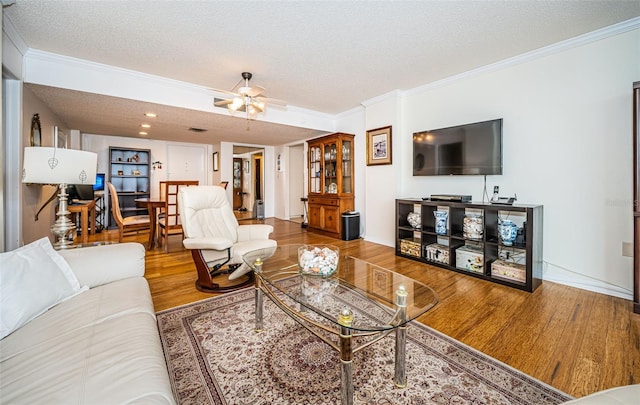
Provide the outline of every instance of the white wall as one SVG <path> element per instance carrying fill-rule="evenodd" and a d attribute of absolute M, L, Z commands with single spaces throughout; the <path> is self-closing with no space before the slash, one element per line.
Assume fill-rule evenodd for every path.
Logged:
<path fill-rule="evenodd" d="M 22 106 L 22 56 L 27 47 L 17 34 L 14 27 L 0 10 L 0 18 L 2 18 L 2 42 L 1 46 L 2 76 L 2 115 L 0 119 L 2 131 L 2 141 L 0 147 L 0 154 L 2 158 L 0 164 L 0 228 L 2 232 L 0 238 L 0 251 L 12 250 L 20 246 L 23 241 L 22 226 L 23 209 L 21 205 L 23 192 L 20 173 L 22 172 L 23 127 Z"/>
<path fill-rule="evenodd" d="M 364 212 L 366 216 L 366 239 L 375 242 L 391 246 L 395 244 L 395 228 L 396 224 L 395 211 L 395 199 L 391 198 L 399 195 L 405 178 L 400 176 L 401 164 L 403 153 L 401 147 L 401 135 L 403 131 L 401 117 L 400 101 L 397 96 L 394 92 L 376 103 L 369 105 L 366 110 L 366 127 L 368 131 L 387 126 L 392 126 L 391 143 L 392 165 L 380 165 L 365 166 L 365 205 Z M 363 136 L 365 142 L 361 148 L 363 161 L 366 165 L 367 154 L 366 132 Z M 393 233 L 388 235 L 388 228 L 393 229 Z"/>
<path fill-rule="evenodd" d="M 272 171 L 274 174 L 274 187 L 273 191 L 274 195 L 274 217 L 281 219 L 289 219 L 290 204 L 289 173 L 285 171 L 277 171 L 277 158 L 280 156 L 281 161 L 286 163 L 289 147 L 282 145 L 274 148 L 275 159 L 273 167 L 264 166 L 264 171 Z"/>
<path fill-rule="evenodd" d="M 393 197 L 421 197 L 436 193 L 471 194 L 475 200 L 482 200 L 483 177 L 477 176 L 412 177 L 412 136 L 414 132 L 503 117 L 503 175 L 487 177 L 488 188 L 498 184 L 503 195 L 517 193 L 519 203 L 544 205 L 544 279 L 629 298 L 632 292 L 632 258 L 622 256 L 622 243 L 632 241 L 632 145 L 631 96 L 632 82 L 640 80 L 640 29 L 631 31 L 515 65 L 464 77 L 409 93 L 402 97 L 402 111 L 395 114 L 393 98 L 367 107 L 367 126 L 399 118 L 394 127 L 394 165 L 367 169 L 367 197 L 380 187 L 391 186 L 394 176 L 398 175 L 400 187 L 395 195 L 383 194 L 372 203 L 367 202 L 367 237 L 392 246 L 395 242 L 393 221 L 381 227 L 371 224 L 372 218 L 388 218 Z"/>
<path fill-rule="evenodd" d="M 289 186 L 289 212 L 286 218 L 291 219 L 301 218 L 304 214 L 304 204 L 300 199 L 307 195 L 307 190 L 304 188 L 305 184 L 304 179 L 305 173 L 304 169 L 307 163 L 306 156 L 304 152 L 304 146 L 301 144 L 289 146 L 282 157 L 282 165 L 280 173 L 284 173 Z"/>
<path fill-rule="evenodd" d="M 366 214 L 365 216 L 366 206 L 366 201 L 370 198 L 367 194 L 368 188 L 366 187 L 365 166 L 366 161 L 364 152 L 366 148 L 365 127 L 365 112 L 363 108 L 357 108 L 338 115 L 336 128 L 340 128 L 338 131 L 355 135 L 354 141 L 352 158 L 354 161 L 354 191 L 355 201 L 354 206 L 356 211 L 360 213 L 360 235 L 364 237 L 365 230 L 367 229 Z"/>

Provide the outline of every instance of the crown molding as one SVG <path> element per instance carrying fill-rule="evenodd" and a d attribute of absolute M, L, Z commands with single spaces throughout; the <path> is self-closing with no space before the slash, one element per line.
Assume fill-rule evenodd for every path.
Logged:
<path fill-rule="evenodd" d="M 5 33 L 7 38 L 9 39 L 22 55 L 26 54 L 29 48 L 22 38 L 18 33 L 14 25 L 10 19 L 7 15 L 3 13 L 2 29 L 3 33 Z M 1 4 L 5 4 L 4 2 Z"/>
<path fill-rule="evenodd" d="M 354 115 L 358 114 L 362 114 L 365 108 L 362 104 L 361 106 L 355 107 L 349 110 L 343 111 L 333 116 L 337 120 L 341 120 Z"/>
<path fill-rule="evenodd" d="M 405 93 L 399 90 L 393 90 L 393 91 L 377 96 L 361 102 L 361 105 L 365 108 L 366 108 L 372 105 L 379 103 L 388 99 L 395 98 L 402 96 Z"/>
<path fill-rule="evenodd" d="M 227 97 L 227 95 L 223 95 L 205 87 L 190 83 L 144 73 L 127 69 L 90 61 L 61 55 L 29 48 L 25 55 L 25 59 L 35 61 L 51 63 L 64 66 L 80 68 L 83 70 L 95 72 L 99 74 L 112 75 L 121 75 L 128 76 L 132 79 L 150 84 L 173 87 L 193 92 L 197 92 L 205 94 L 218 94 L 223 97 Z M 29 82 L 28 76 L 24 81 Z"/>
<path fill-rule="evenodd" d="M 632 19 L 600 29 L 541 48 L 510 58 L 453 76 L 405 91 L 404 90 L 403 95 L 410 95 L 423 92 L 432 89 L 448 85 L 452 83 L 474 77 L 484 73 L 497 71 L 564 51 L 618 35 L 640 28 L 640 16 Z"/>

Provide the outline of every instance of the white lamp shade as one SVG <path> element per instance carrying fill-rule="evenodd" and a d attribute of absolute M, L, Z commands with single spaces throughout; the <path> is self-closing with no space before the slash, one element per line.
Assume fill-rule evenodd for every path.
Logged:
<path fill-rule="evenodd" d="M 96 179 L 97 163 L 97 153 L 71 149 L 65 149 L 46 147 L 26 147 L 24 151 L 23 170 L 23 183 L 60 184 L 94 184 Z"/>

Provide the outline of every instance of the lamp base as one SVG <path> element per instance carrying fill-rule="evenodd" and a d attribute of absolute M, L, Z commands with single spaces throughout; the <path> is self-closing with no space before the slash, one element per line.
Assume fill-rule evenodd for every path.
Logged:
<path fill-rule="evenodd" d="M 53 244 L 54 249 L 58 250 L 63 249 L 75 248 L 78 245 L 74 245 L 73 241 L 69 236 L 74 233 L 77 227 L 67 218 L 63 218 L 67 221 L 61 221 L 60 218 L 50 227 L 51 231 L 55 237 L 55 241 Z"/>
<path fill-rule="evenodd" d="M 77 247 L 73 244 L 73 240 L 69 240 L 69 235 L 75 232 L 76 228 L 75 224 L 68 217 L 70 213 L 67 208 L 67 200 L 68 196 L 66 191 L 67 185 L 62 183 L 59 187 L 59 192 L 58 196 L 60 201 L 57 216 L 58 217 L 56 221 L 51 227 L 51 231 L 54 235 L 56 240 L 53 244 L 54 249 L 58 250 L 63 249 L 68 249 Z"/>

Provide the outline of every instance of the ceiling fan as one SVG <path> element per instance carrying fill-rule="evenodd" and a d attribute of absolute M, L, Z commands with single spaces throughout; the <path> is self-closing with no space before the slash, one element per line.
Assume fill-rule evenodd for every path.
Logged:
<path fill-rule="evenodd" d="M 224 91 L 216 90 L 233 96 L 232 98 L 223 100 L 214 99 L 214 105 L 219 106 L 226 106 L 233 115 L 238 111 L 244 111 L 247 115 L 247 119 L 254 117 L 265 110 L 267 103 L 282 106 L 287 106 L 283 101 L 268 98 L 263 94 L 266 90 L 263 86 L 254 85 L 250 86 L 249 82 L 252 77 L 252 73 L 248 72 L 241 72 L 242 79 L 233 87 L 231 91 Z"/>

